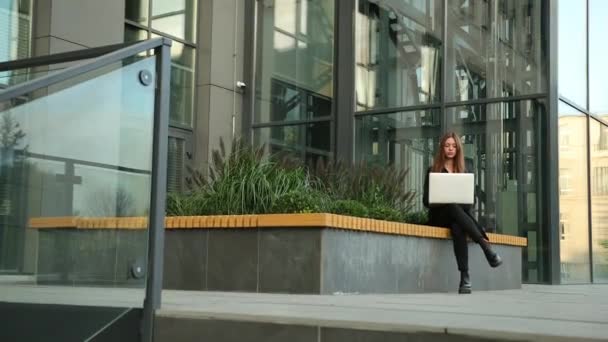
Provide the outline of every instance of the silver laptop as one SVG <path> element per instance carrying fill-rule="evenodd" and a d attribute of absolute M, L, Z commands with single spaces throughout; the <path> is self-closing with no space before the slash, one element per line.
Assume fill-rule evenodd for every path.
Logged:
<path fill-rule="evenodd" d="M 430 173 L 429 178 L 429 204 L 447 204 L 451 203 L 458 204 L 474 204 L 474 174 L 470 173 Z"/>

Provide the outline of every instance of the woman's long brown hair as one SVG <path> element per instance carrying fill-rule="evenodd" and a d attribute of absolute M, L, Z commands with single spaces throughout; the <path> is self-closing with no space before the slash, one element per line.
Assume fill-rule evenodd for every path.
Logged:
<path fill-rule="evenodd" d="M 454 157 L 454 173 L 461 173 L 465 172 L 464 153 L 463 155 L 462 145 L 461 141 L 457 134 L 453 132 L 448 132 L 442 136 L 439 145 L 438 149 L 435 156 L 433 165 L 432 172 L 441 172 L 444 168 L 446 159 L 444 151 L 444 146 L 446 142 L 449 138 L 453 138 L 456 144 L 456 153 Z"/>

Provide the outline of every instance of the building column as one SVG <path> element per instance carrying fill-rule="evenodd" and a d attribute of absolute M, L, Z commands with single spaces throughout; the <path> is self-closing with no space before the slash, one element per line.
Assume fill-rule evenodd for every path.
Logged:
<path fill-rule="evenodd" d="M 223 140 L 228 150 L 233 137 L 240 137 L 242 121 L 242 102 L 243 90 L 236 86 L 238 82 L 243 80 L 244 50 L 245 2 L 240 0 L 207 0 L 199 2 L 198 46 L 197 67 L 198 73 L 195 94 L 197 108 L 194 117 L 194 140 L 193 155 L 194 167 L 206 172 L 214 150 L 219 148 L 220 136 Z"/>
<path fill-rule="evenodd" d="M 355 22 L 355 5 L 354 1 L 345 1 L 335 0 L 336 26 L 336 34 L 334 66 L 335 66 L 334 91 L 334 111 L 335 119 L 334 129 L 335 153 L 336 159 L 349 163 L 354 160 L 354 122 L 355 100 L 355 42 L 354 38 Z"/>
<path fill-rule="evenodd" d="M 545 170 L 539 174 L 545 174 L 543 185 L 546 210 L 544 212 L 542 241 L 547 242 L 547 249 L 542 257 L 548 267 L 540 278 L 545 278 L 550 284 L 557 284 L 561 283 L 560 242 L 560 219 L 559 196 L 559 162 L 558 110 L 559 103 L 558 86 L 558 4 L 559 0 L 550 0 L 545 2 L 545 12 L 543 16 L 547 19 L 545 30 L 545 44 L 547 60 L 547 78 L 548 104 L 544 122 L 545 130 L 545 137 L 542 164 Z"/>
<path fill-rule="evenodd" d="M 34 2 L 33 31 L 32 37 L 33 51 L 33 56 L 39 56 L 100 46 L 120 43 L 124 42 L 125 0 L 102 1 L 94 0 L 80 0 L 76 2 L 69 0 L 45 0 Z"/>

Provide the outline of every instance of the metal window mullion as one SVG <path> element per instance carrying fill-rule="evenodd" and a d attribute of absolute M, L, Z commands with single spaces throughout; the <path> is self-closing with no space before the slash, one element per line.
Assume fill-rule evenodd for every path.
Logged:
<path fill-rule="evenodd" d="M 441 67 L 441 91 L 440 122 L 440 126 L 441 132 L 445 132 L 447 129 L 447 110 L 446 106 L 447 98 L 447 88 L 448 84 L 447 75 L 447 57 L 448 45 L 447 41 L 448 33 L 447 29 L 448 27 L 448 0 L 443 0 L 442 17 L 442 49 L 441 56 L 442 60 Z"/>
<path fill-rule="evenodd" d="M 586 136 L 587 146 L 586 152 L 587 160 L 587 190 L 588 212 L 588 222 L 589 254 L 590 276 L 590 282 L 594 282 L 593 259 L 593 237 L 592 202 L 592 198 L 591 194 L 592 190 L 591 181 L 592 181 L 591 174 L 591 140 L 590 135 L 591 131 L 590 128 L 592 118 L 588 115 L 586 115 L 586 128 L 587 138 Z"/>
<path fill-rule="evenodd" d="M 586 117 L 587 121 L 587 170 L 588 190 L 587 194 L 588 206 L 588 232 L 590 276 L 590 282 L 594 282 L 593 257 L 593 225 L 592 214 L 591 177 L 591 156 L 590 121 L 591 119 L 588 113 Z M 590 91 L 591 93 L 590 84 L 590 35 L 589 0 L 585 0 L 586 8 L 586 85 L 587 89 L 586 94 L 587 95 L 586 102 L 586 107 L 589 113 L 591 112 L 590 101 Z"/>
<path fill-rule="evenodd" d="M 360 117 L 377 115 L 390 114 L 398 112 L 407 112 L 424 110 L 437 109 L 444 108 L 443 104 L 435 103 L 437 104 L 429 104 L 415 105 L 399 107 L 390 107 L 378 109 L 368 110 L 357 112 L 354 114 L 356 117 Z"/>
<path fill-rule="evenodd" d="M 542 258 L 548 258 L 549 271 L 546 275 L 549 283 L 556 284 L 561 284 L 560 230 L 560 220 L 559 193 L 558 189 L 559 169 L 559 161 L 558 110 L 559 101 L 558 88 L 558 36 L 558 0 L 547 0 L 545 9 L 549 12 L 544 15 L 547 21 L 545 33 L 549 35 L 547 42 L 547 64 L 548 96 L 549 100 L 546 124 L 546 136 L 543 164 L 546 170 L 545 191 L 546 207 L 544 220 L 547 231 L 541 239 L 548 238 L 548 253 Z"/>
<path fill-rule="evenodd" d="M 388 114 L 398 112 L 404 112 L 434 109 L 445 109 L 453 107 L 458 107 L 476 105 L 485 105 L 497 103 L 503 103 L 516 102 L 530 100 L 541 100 L 549 96 L 545 93 L 539 93 L 535 94 L 531 94 L 500 98 L 489 98 L 477 99 L 459 102 L 436 103 L 430 104 L 414 105 L 398 107 L 390 107 L 356 112 L 354 116 L 364 116 Z"/>
<path fill-rule="evenodd" d="M 245 18 L 244 33 L 245 40 L 244 45 L 244 56 L 252 56 L 249 58 L 244 58 L 243 75 L 246 88 L 243 91 L 242 116 L 242 133 L 244 141 L 253 144 L 253 134 L 252 134 L 254 119 L 255 101 L 256 81 L 257 45 L 257 38 L 259 18 L 260 12 L 258 12 L 258 2 L 254 0 L 245 0 L 245 5 L 244 14 Z"/>
<path fill-rule="evenodd" d="M 154 34 L 172 39 L 172 40 L 180 43 L 184 45 L 195 49 L 199 46 L 197 44 L 186 40 L 182 38 L 177 37 L 161 31 L 154 29 L 150 27 L 149 30 L 151 34 Z"/>
<path fill-rule="evenodd" d="M 448 108 L 451 107 L 467 106 L 474 105 L 485 105 L 495 103 L 503 103 L 516 102 L 528 100 L 535 100 L 547 97 L 547 93 L 533 93 L 535 94 L 530 94 L 514 96 L 506 97 L 502 98 L 498 97 L 492 98 L 485 98 L 469 100 L 460 102 L 456 101 L 444 103 L 444 106 Z"/>
<path fill-rule="evenodd" d="M 586 108 L 582 107 L 575 102 L 564 96 L 558 96 L 559 100 L 563 102 L 569 106 L 584 114 L 588 115 L 590 114 L 588 110 Z"/>
<path fill-rule="evenodd" d="M 598 121 L 604 125 L 608 126 L 608 120 L 605 118 L 604 118 L 592 113 L 590 113 L 589 116 L 594 119 Z"/>
<path fill-rule="evenodd" d="M 286 126 L 297 126 L 316 123 L 322 122 L 333 121 L 333 116 L 325 116 L 311 119 L 300 120 L 282 121 L 267 122 L 251 124 L 253 129 L 273 127 Z"/>

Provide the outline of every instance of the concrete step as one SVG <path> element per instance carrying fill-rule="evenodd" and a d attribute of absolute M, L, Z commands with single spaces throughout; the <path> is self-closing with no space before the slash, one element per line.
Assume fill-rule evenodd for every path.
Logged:
<path fill-rule="evenodd" d="M 476 292 L 471 295 L 459 295 L 452 293 L 393 295 L 281 295 L 246 293 L 164 291 L 162 308 L 157 312 L 155 327 L 155 342 L 197 341 L 234 342 L 250 341 L 254 342 L 295 341 L 327 342 L 350 341 L 362 342 L 425 341 L 605 341 L 608 334 L 608 286 L 590 285 L 586 286 L 525 286 L 523 290 L 493 291 Z"/>
<path fill-rule="evenodd" d="M 0 275 L 0 285 L 31 285 L 36 284 L 36 277 L 32 275 Z"/>

